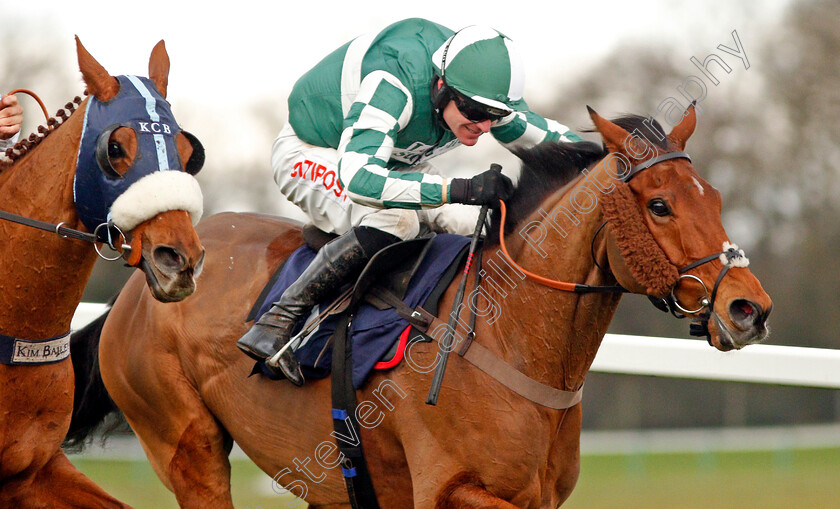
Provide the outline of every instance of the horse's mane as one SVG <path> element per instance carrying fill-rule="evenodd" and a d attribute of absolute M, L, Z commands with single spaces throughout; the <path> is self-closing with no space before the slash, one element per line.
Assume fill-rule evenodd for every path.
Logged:
<path fill-rule="evenodd" d="M 590 167 L 607 155 L 607 150 L 601 145 L 587 141 L 575 143 L 556 141 L 541 143 L 531 148 L 514 150 L 514 154 L 522 160 L 522 169 L 516 189 L 510 199 L 506 201 L 507 215 L 505 225 L 505 232 L 511 232 L 542 203 L 545 198 L 576 178 L 582 170 Z M 630 133 L 638 132 L 664 151 L 668 149 L 668 143 L 661 125 L 656 120 L 636 115 L 628 114 L 611 121 Z M 497 244 L 499 240 L 499 226 L 500 216 L 495 210 L 491 217 L 488 235 L 486 241 L 487 245 Z M 594 132 L 593 128 L 585 132 Z"/>
<path fill-rule="evenodd" d="M 41 125 L 37 128 L 37 132 L 33 132 L 29 137 L 18 142 L 15 146 L 8 149 L 3 153 L 0 153 L 0 170 L 5 167 L 10 166 L 39 144 L 51 133 L 63 124 L 74 112 L 77 106 L 82 103 L 82 98 L 76 96 L 72 101 L 67 103 L 63 108 L 59 109 L 55 116 L 48 119 L 46 125 Z"/>

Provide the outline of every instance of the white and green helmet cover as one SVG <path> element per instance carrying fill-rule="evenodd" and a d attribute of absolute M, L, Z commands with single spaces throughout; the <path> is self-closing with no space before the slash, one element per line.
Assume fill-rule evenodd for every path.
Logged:
<path fill-rule="evenodd" d="M 433 61 L 440 75 L 448 85 L 464 95 L 482 104 L 509 111 L 526 111 L 528 107 L 523 98 L 525 74 L 522 60 L 512 40 L 496 30 L 485 26 L 474 25 L 461 29 L 447 40 L 433 55 Z"/>

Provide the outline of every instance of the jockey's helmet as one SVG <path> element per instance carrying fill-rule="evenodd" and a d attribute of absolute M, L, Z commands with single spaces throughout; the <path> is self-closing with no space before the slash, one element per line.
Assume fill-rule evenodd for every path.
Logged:
<path fill-rule="evenodd" d="M 485 107 L 491 117 L 499 118 L 515 111 L 527 110 L 527 105 L 523 99 L 524 79 L 524 68 L 519 54 L 510 38 L 490 27 L 475 25 L 461 29 L 448 39 L 433 55 L 433 61 L 438 75 L 445 84 L 439 99 L 452 99 L 460 95 Z M 442 107 L 441 101 L 436 101 L 436 107 Z M 457 94 L 450 94 L 450 89 Z"/>

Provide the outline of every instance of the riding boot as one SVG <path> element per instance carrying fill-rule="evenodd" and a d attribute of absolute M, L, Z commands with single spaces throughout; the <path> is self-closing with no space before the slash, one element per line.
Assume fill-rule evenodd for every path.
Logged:
<path fill-rule="evenodd" d="M 293 284 L 287 288 L 281 297 L 237 342 L 237 346 L 248 355 L 257 360 L 270 358 L 288 343 L 296 326 L 312 307 L 338 292 L 342 286 L 360 273 L 372 255 L 382 248 L 398 240 L 395 236 L 373 228 L 355 228 L 324 245 L 309 265 Z M 291 349 L 287 349 L 280 358 L 277 366 L 284 376 L 299 387 L 304 381 L 297 361 Z M 274 367 L 267 365 L 270 370 Z"/>

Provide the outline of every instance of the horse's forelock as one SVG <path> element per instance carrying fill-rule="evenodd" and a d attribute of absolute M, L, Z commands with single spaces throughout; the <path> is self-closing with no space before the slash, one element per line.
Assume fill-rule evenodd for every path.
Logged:
<path fill-rule="evenodd" d="M 664 150 L 669 150 L 669 144 L 664 130 L 659 122 L 652 118 L 631 114 L 627 114 L 611 120 L 611 122 L 617 125 L 629 133 L 633 134 L 640 135 L 658 148 Z"/>

